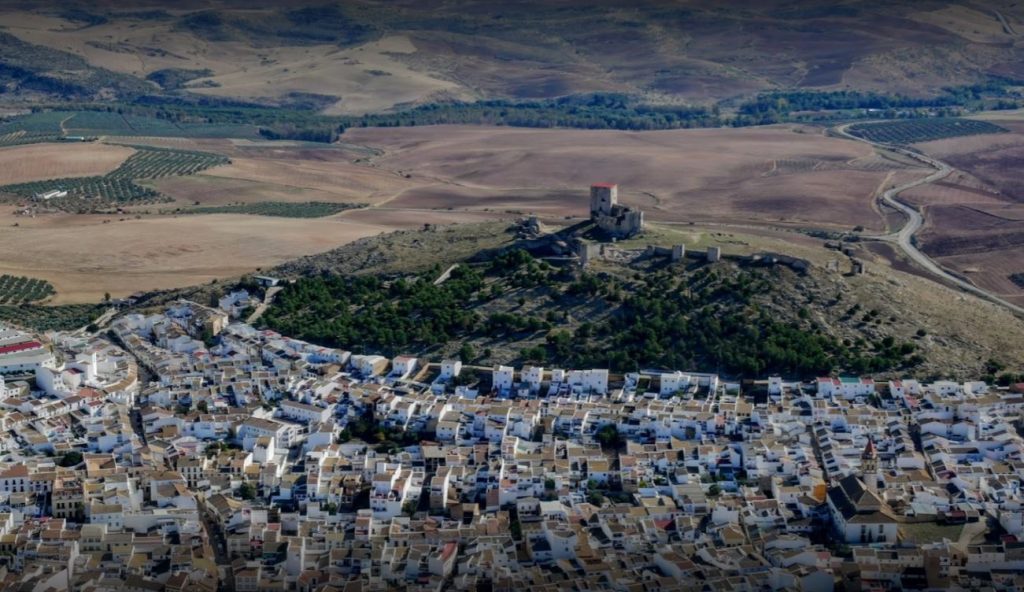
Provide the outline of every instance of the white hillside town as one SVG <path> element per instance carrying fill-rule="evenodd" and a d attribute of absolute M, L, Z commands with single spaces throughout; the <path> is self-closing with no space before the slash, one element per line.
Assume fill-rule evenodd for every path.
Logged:
<path fill-rule="evenodd" d="M 1024 1 L 575 0 L 0 0 L 0 592 L 1024 592 Z"/>
<path fill-rule="evenodd" d="M 479 367 L 454 358 L 441 361 L 326 348 L 254 327 L 243 320 L 254 299 L 240 292 L 221 299 L 219 309 L 179 300 L 157 314 L 123 314 L 101 332 L 31 334 L 0 327 L 0 590 L 304 591 L 381 590 L 854 590 L 949 589 L 1019 590 L 1024 584 L 1024 440 L 1020 434 L 1024 386 L 827 376 L 807 383 L 774 376 L 739 383 L 713 374 L 668 369 L 619 374 L 601 368 Z"/>

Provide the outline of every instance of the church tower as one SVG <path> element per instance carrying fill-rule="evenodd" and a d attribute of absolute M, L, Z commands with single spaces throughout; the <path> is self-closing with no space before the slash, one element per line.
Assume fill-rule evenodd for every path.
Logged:
<path fill-rule="evenodd" d="M 877 488 L 878 478 L 878 461 L 877 452 L 872 439 L 869 439 L 867 444 L 861 456 L 861 469 L 862 479 L 869 490 L 874 492 Z"/>

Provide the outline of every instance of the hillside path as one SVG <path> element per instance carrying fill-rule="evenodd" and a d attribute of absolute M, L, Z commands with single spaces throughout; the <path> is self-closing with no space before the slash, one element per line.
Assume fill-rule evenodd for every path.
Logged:
<path fill-rule="evenodd" d="M 269 287 L 265 295 L 263 301 L 250 316 L 246 319 L 246 323 L 251 325 L 261 318 L 275 297 L 283 288 L 279 286 Z"/>

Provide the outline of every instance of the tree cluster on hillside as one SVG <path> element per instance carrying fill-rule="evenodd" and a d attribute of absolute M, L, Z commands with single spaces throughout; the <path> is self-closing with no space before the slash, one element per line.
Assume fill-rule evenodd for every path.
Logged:
<path fill-rule="evenodd" d="M 989 359 L 985 366 L 986 374 L 981 378 L 986 382 L 1005 387 L 1024 384 L 1024 373 L 1008 371 L 1006 365 L 993 359 Z"/>
<path fill-rule="evenodd" d="M 992 106 L 1005 109 L 1018 107 L 1020 81 L 998 77 L 994 77 L 984 82 L 972 85 L 943 88 L 942 93 L 929 97 L 915 97 L 897 94 L 885 94 L 852 90 L 828 91 L 804 90 L 779 91 L 761 94 L 740 104 L 737 119 L 748 124 L 768 124 L 791 120 L 794 114 L 801 112 L 844 111 L 869 111 L 872 118 L 895 118 L 913 115 L 956 115 L 959 109 L 978 107 L 986 100 L 995 101 Z"/>
<path fill-rule="evenodd" d="M 212 41 L 246 40 L 250 39 L 271 40 L 279 44 L 293 44 L 304 45 L 329 43 L 341 46 L 363 43 L 376 36 L 378 30 L 372 24 L 359 21 L 347 14 L 347 7 L 326 3 L 318 6 L 292 7 L 283 6 L 278 11 L 254 11 L 250 13 L 210 9 L 186 14 L 177 21 L 175 28 L 189 32 L 201 38 Z"/>
<path fill-rule="evenodd" d="M 21 90 L 50 94 L 71 100 L 95 97 L 102 92 L 113 92 L 118 96 L 131 99 L 151 90 L 151 85 L 139 78 L 93 66 L 83 58 L 75 54 L 25 42 L 17 37 L 5 32 L 0 32 L 0 93 Z"/>
<path fill-rule="evenodd" d="M 336 347 L 345 347 L 360 351 L 377 351 L 392 355 L 410 347 L 421 347 L 449 340 L 480 329 L 482 318 L 465 306 L 467 301 L 483 287 L 483 276 L 474 269 L 463 266 L 453 271 L 449 280 L 437 287 L 428 278 L 400 279 L 389 282 L 374 276 L 360 276 L 349 278 L 330 276 L 301 279 L 278 295 L 274 305 L 264 316 L 265 323 L 277 330 Z"/>
<path fill-rule="evenodd" d="M 550 344 L 556 349 L 560 347 L 579 365 L 598 365 L 633 371 L 656 364 L 669 368 L 697 368 L 754 376 L 770 373 L 781 373 L 794 376 L 809 376 L 841 369 L 853 372 L 874 372 L 903 367 L 910 364 L 915 346 L 888 341 L 877 344 L 845 344 L 827 335 L 818 327 L 806 320 L 783 321 L 756 298 L 774 290 L 771 282 L 756 273 L 747 272 L 728 277 L 708 268 L 704 268 L 685 278 L 670 273 L 654 273 L 631 285 L 617 315 L 612 316 L 608 322 L 594 327 L 579 327 L 571 339 L 560 337 Z"/>
<path fill-rule="evenodd" d="M 164 68 L 159 70 L 154 71 L 147 75 L 146 79 L 158 84 L 165 90 L 174 90 L 182 88 L 188 82 L 201 78 L 212 76 L 215 73 L 209 69 Z"/>
<path fill-rule="evenodd" d="M 731 267 L 707 266 L 686 274 L 677 269 L 639 273 L 633 276 L 585 273 L 555 268 L 521 251 L 512 251 L 478 268 L 459 266 L 445 284 L 433 285 L 434 273 L 388 281 L 374 276 L 341 277 L 328 275 L 303 278 L 281 292 L 263 320 L 274 330 L 329 346 L 361 352 L 394 355 L 472 339 L 498 340 L 514 343 L 535 335 L 540 343 L 520 350 L 520 360 L 576 367 L 607 367 L 619 372 L 651 367 L 691 369 L 755 376 L 777 372 L 793 376 L 812 376 L 833 371 L 876 372 L 908 367 L 920 363 L 915 344 L 888 337 L 873 343 L 862 341 L 845 343 L 829 335 L 802 310 L 783 318 L 765 302 L 777 287 L 764 272 Z M 603 314 L 580 323 L 571 323 L 571 313 L 579 309 L 603 310 Z M 468 363 L 477 354 L 474 348 L 460 348 L 460 356 Z M 544 306 L 521 307 L 540 298 Z"/>
<path fill-rule="evenodd" d="M 260 127 L 259 134 L 263 137 L 270 140 L 291 140 L 333 144 L 337 141 L 343 128 L 336 126 L 300 127 L 290 124 L 284 124 L 277 127 Z"/>
<path fill-rule="evenodd" d="M 60 11 L 59 16 L 64 19 L 69 21 L 83 24 L 86 27 L 96 26 L 104 24 L 110 21 L 105 15 L 93 13 L 80 7 L 69 6 Z"/>
<path fill-rule="evenodd" d="M 611 93 L 595 93 L 544 100 L 526 101 L 500 100 L 486 100 L 469 103 L 433 103 L 398 112 L 344 118 L 341 123 L 343 127 L 390 127 L 447 124 L 471 124 L 547 128 L 554 127 L 596 129 L 641 130 L 669 129 L 722 126 L 724 122 L 716 107 L 694 106 L 656 106 L 644 104 L 629 96 Z"/>
<path fill-rule="evenodd" d="M 181 92 L 182 84 L 209 73 L 203 70 L 165 69 L 152 73 L 149 78 L 162 86 L 162 90 L 134 77 L 106 72 L 89 66 L 80 58 L 54 50 L 21 44 L 11 53 L 32 56 L 41 51 L 37 58 L 0 61 L 0 83 L 7 77 L 26 88 L 35 88 L 61 97 L 60 110 L 110 111 L 153 118 L 181 125 L 225 126 L 223 134 L 239 134 L 238 125 L 251 126 L 267 139 L 334 143 L 348 128 L 468 124 L 541 128 L 648 130 L 719 127 L 740 127 L 787 122 L 816 122 L 857 119 L 893 119 L 959 115 L 963 109 L 985 108 L 1010 109 L 1024 104 L 1019 81 L 996 77 L 974 85 L 947 88 L 934 97 L 916 97 L 849 90 L 838 91 L 792 90 L 763 93 L 739 103 L 732 113 L 733 100 L 704 104 L 651 104 L 640 96 L 602 92 L 575 94 L 557 98 L 525 100 L 498 98 L 467 102 L 428 103 L 401 110 L 357 116 L 328 116 L 320 112 L 341 97 L 294 91 L 273 105 L 231 98 Z M 88 101 L 103 84 L 122 89 L 120 104 L 70 101 Z M 50 64 L 67 62 L 66 70 L 88 74 L 91 81 L 83 86 L 81 77 L 69 78 L 47 74 Z M 217 13 L 208 11 L 189 15 L 201 25 L 216 28 Z M 0 50 L 7 44 L 22 43 L 15 38 L 0 34 Z"/>

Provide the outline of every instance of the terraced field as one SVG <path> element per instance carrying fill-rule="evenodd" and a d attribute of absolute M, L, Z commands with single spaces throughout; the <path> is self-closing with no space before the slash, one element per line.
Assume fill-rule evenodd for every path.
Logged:
<path fill-rule="evenodd" d="M 153 189 L 141 186 L 134 181 L 138 180 L 191 175 L 213 167 L 230 163 L 229 159 L 221 155 L 201 152 L 145 147 L 132 147 L 138 150 L 115 170 L 103 176 L 53 179 L 1 186 L 0 191 L 30 198 L 53 191 L 67 192 L 65 196 L 56 197 L 46 202 L 47 206 L 67 211 L 87 211 L 101 206 L 152 203 L 170 200 Z"/>
<path fill-rule="evenodd" d="M 957 137 L 1008 132 L 1005 128 L 986 121 L 955 118 L 934 118 L 930 119 L 917 119 L 858 124 L 851 126 L 848 130 L 851 134 L 869 141 L 884 144 L 905 145 Z"/>
<path fill-rule="evenodd" d="M 6 134 L 18 131 L 50 133 L 56 134 L 61 131 L 61 122 L 71 114 L 66 112 L 54 111 L 49 112 L 40 112 L 14 118 L 0 124 L 0 134 Z"/>
<path fill-rule="evenodd" d="M 301 203 L 279 202 L 261 202 L 257 203 L 243 203 L 227 205 L 199 207 L 182 210 L 180 213 L 191 214 L 242 214 L 277 217 L 294 218 L 318 218 L 331 216 L 347 210 L 365 207 L 365 204 L 355 204 L 335 202 L 307 202 Z"/>
<path fill-rule="evenodd" d="M 79 304 L 56 306 L 38 306 L 30 305 L 0 305 L 0 321 L 36 331 L 71 330 L 85 326 L 100 316 L 104 310 L 103 306 L 91 304 Z"/>
<path fill-rule="evenodd" d="M 117 169 L 108 176 L 117 179 L 153 179 L 174 176 L 185 176 L 195 174 L 210 168 L 217 166 L 229 164 L 230 160 L 225 156 L 209 153 L 140 146 L 130 146 L 138 151 Z"/>
<path fill-rule="evenodd" d="M 21 276 L 4 275 L 0 275 L 0 305 L 11 304 L 21 304 L 40 301 L 54 294 L 55 290 L 49 282 L 43 280 Z"/>
<path fill-rule="evenodd" d="M 0 147 L 16 146 L 23 145 L 59 141 L 61 137 L 60 135 L 48 132 L 27 132 L 23 130 L 4 133 L 0 136 Z"/>
<path fill-rule="evenodd" d="M 55 191 L 67 193 L 47 200 L 46 204 L 56 209 L 81 212 L 90 210 L 100 206 L 151 203 L 160 201 L 160 194 L 153 190 L 139 186 L 129 179 L 102 176 L 98 177 L 64 178 L 10 185 L 0 187 L 0 191 L 18 195 L 25 198 L 29 198 Z"/>

